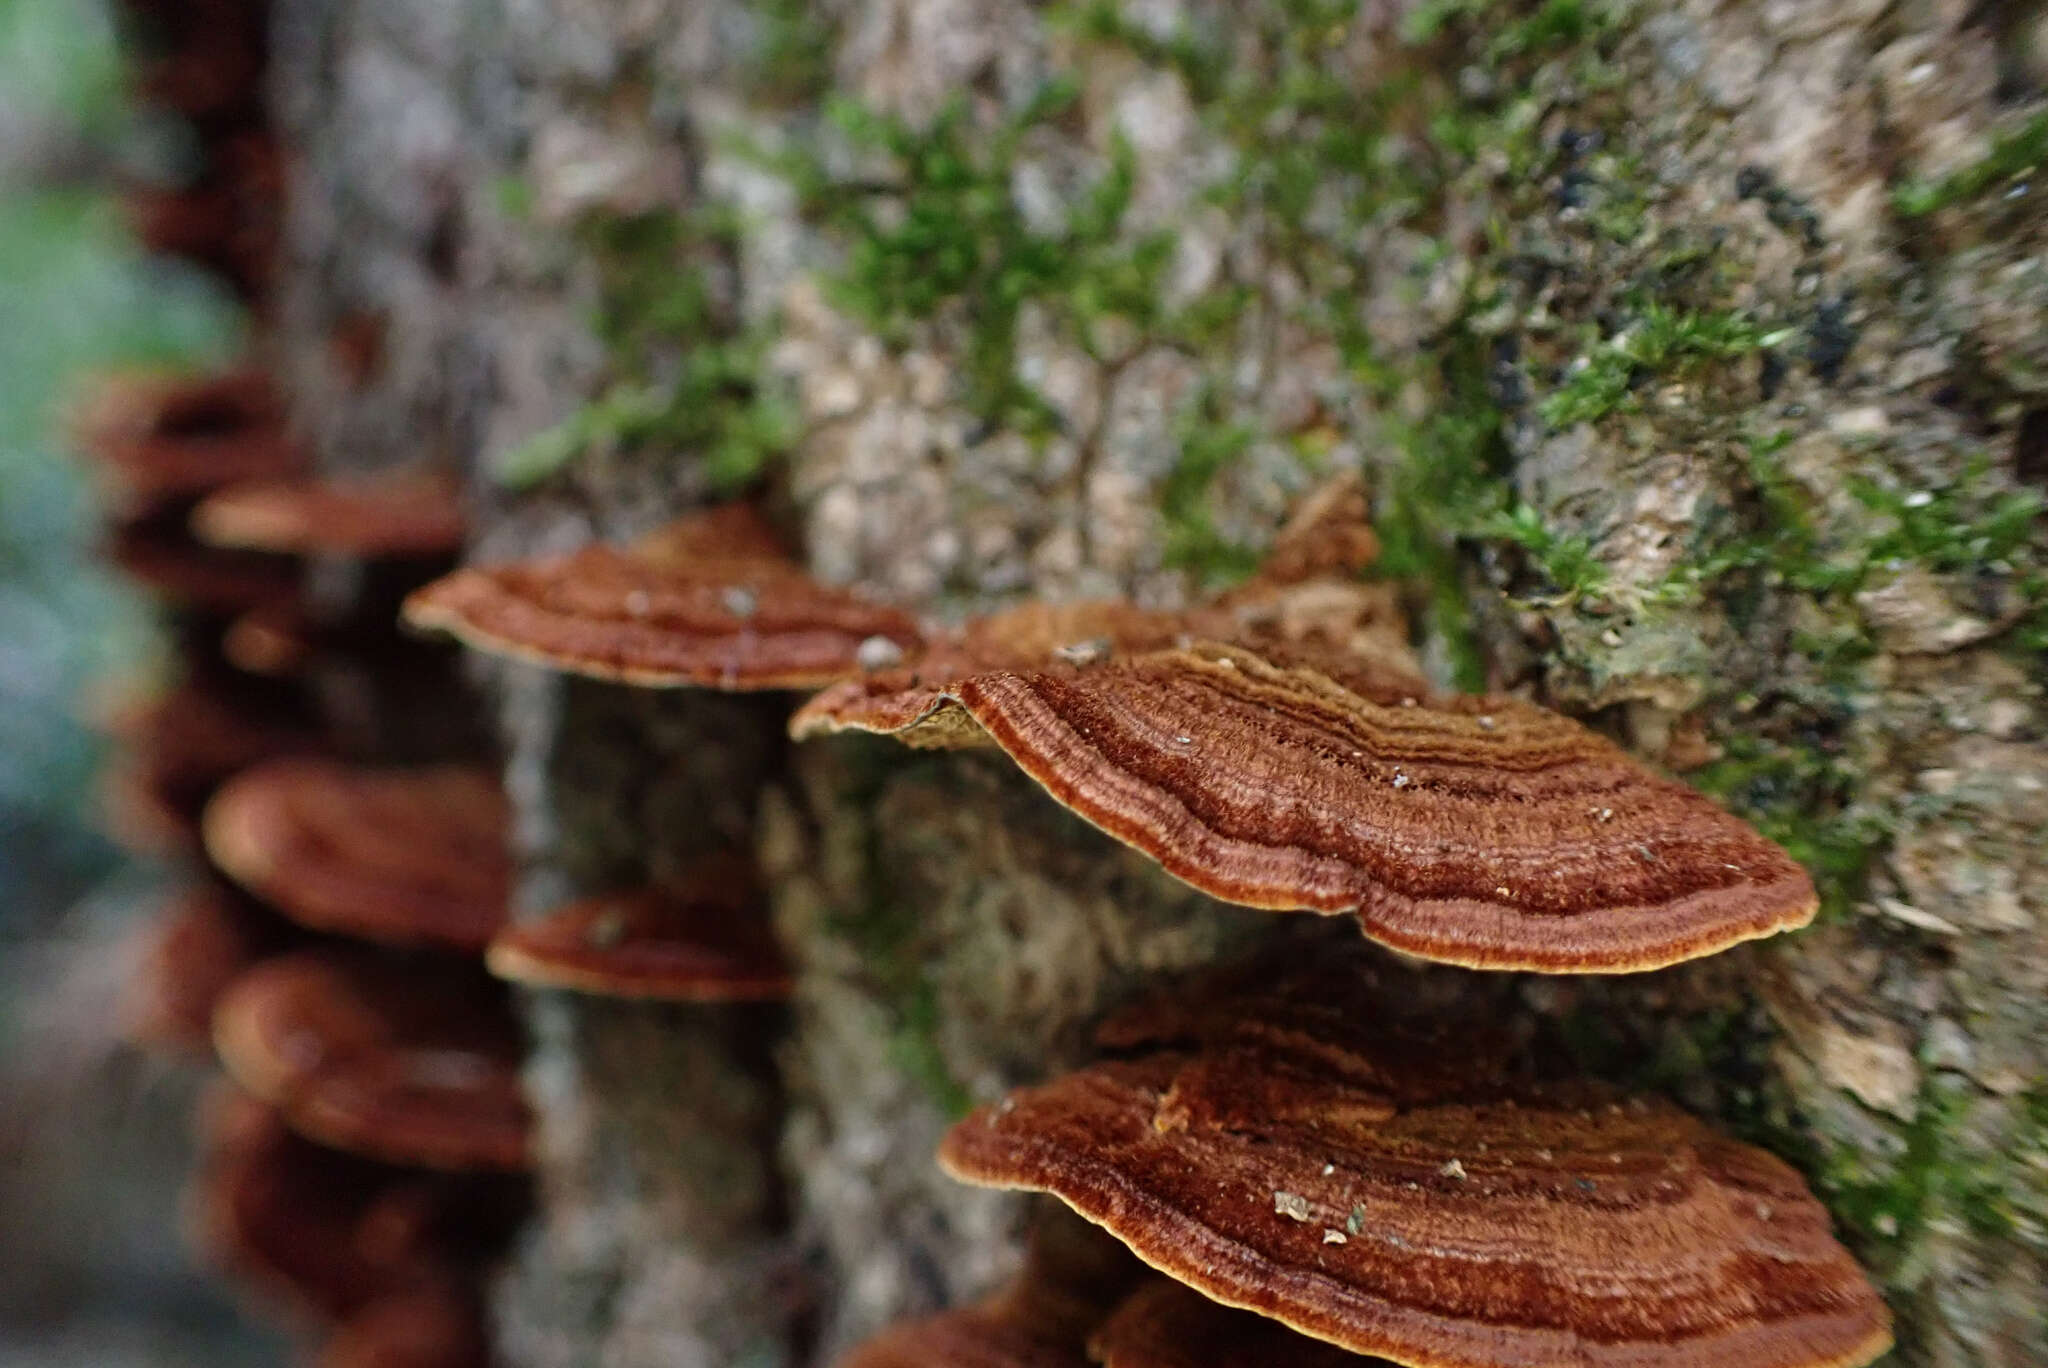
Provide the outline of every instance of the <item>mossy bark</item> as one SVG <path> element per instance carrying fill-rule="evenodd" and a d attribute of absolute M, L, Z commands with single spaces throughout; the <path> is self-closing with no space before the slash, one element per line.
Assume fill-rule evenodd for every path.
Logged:
<path fill-rule="evenodd" d="M 293 258 L 278 331 L 308 426 L 336 466 L 442 459 L 470 472 L 488 557 L 626 535 L 723 492 L 757 489 L 822 574 L 936 612 L 1106 592 L 1171 603 L 1244 571 L 1295 496 L 1330 468 L 1362 467 L 1425 654 L 1446 681 L 1522 690 L 1587 719 L 1755 819 L 1814 869 L 1828 902 L 1820 927 L 1695 968 L 1608 983 L 1433 974 L 1431 991 L 1556 1020 L 1600 1070 L 1662 1086 L 1803 1164 L 1894 1303 L 1907 1364 L 2037 1362 L 2048 1242 L 2048 721 L 2041 695 L 2048 598 L 2040 487 L 2048 468 L 2048 289 L 2042 24 L 2011 7 L 1845 0 L 1629 3 L 1131 0 L 1043 7 L 1012 0 L 282 1 L 277 99 L 296 153 Z M 509 1356 L 531 1363 L 819 1362 L 889 1317 L 971 1295 L 1015 1262 L 1018 1203 L 952 1187 L 926 1161 L 947 1112 L 1081 1056 L 1087 1021 L 1144 979 L 1272 932 L 1276 919 L 1208 903 L 1066 816 L 1000 763 L 837 742 L 786 754 L 771 709 L 554 683 L 494 675 L 536 905 L 565 890 L 672 869 L 709 843 L 752 841 L 801 976 L 786 1022 L 537 1002 L 534 1077 L 547 1135 L 544 1216 L 499 1295 Z M 377 364 L 344 375 L 326 338 L 361 317 L 378 324 Z"/>

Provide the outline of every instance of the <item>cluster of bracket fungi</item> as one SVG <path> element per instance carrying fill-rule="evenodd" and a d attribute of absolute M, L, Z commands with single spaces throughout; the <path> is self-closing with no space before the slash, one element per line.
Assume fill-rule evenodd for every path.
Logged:
<path fill-rule="evenodd" d="M 460 693 L 445 648 L 397 633 L 398 620 L 486 653 L 631 686 L 806 694 L 788 724 L 798 741 L 857 730 L 924 747 L 993 747 L 1071 811 L 1208 895 L 1247 907 L 1353 917 L 1364 938 L 1307 966 L 1270 955 L 1159 989 L 1099 1025 L 1097 1062 L 978 1110 L 950 1130 L 937 1161 L 962 1182 L 1049 1193 L 1106 1233 L 1044 1219 L 1016 1281 L 981 1303 L 893 1327 L 850 1354 L 845 1368 L 1298 1365 L 1849 1368 L 1889 1347 L 1889 1315 L 1795 1171 L 1656 1098 L 1630 1096 L 1535 1061 L 1505 1031 L 1402 1012 L 1366 942 L 1466 969 L 1591 974 L 1652 970 L 1805 924 L 1817 905 L 1806 873 L 1745 824 L 1576 723 L 1515 698 L 1445 695 L 1422 679 L 1390 591 L 1359 577 L 1375 551 L 1357 484 L 1337 480 L 1305 504 L 1250 585 L 1180 612 L 1116 602 L 1034 605 L 941 625 L 810 579 L 752 506 L 701 511 L 630 547 L 451 571 L 466 532 L 456 483 L 415 469 L 340 484 L 313 473 L 268 378 L 253 368 L 191 381 L 110 379 L 81 410 L 76 439 L 107 488 L 111 558 L 168 604 L 179 677 L 115 720 L 124 755 L 108 777 L 109 819 L 134 844 L 183 858 L 192 880 L 151 927 L 138 1036 L 216 1055 L 226 1076 L 206 1106 L 193 1232 L 213 1260 L 309 1331 L 323 1367 L 463 1368 L 488 1362 L 483 1283 L 524 1212 L 531 1122 L 520 1086 L 521 1033 L 504 985 L 696 1003 L 780 1000 L 792 984 L 746 861 L 707 860 L 685 886 L 622 890 L 514 923 L 506 806 L 480 741 L 421 701 Z M 166 37 L 146 84 L 217 143 L 221 184 L 135 202 L 150 241 L 225 270 L 260 310 L 275 196 L 234 170 L 269 138 L 255 113 L 262 16 L 247 0 L 137 7 Z"/>
<path fill-rule="evenodd" d="M 866 730 L 924 747 L 994 746 L 1063 805 L 1207 894 L 1252 907 L 1353 916 L 1366 937 L 1411 956 L 1475 968 L 1591 974 L 1655 969 L 1806 923 L 1816 910 L 1810 880 L 1783 852 L 1724 811 L 1573 722 L 1513 698 L 1444 696 L 1420 679 L 1386 591 L 1356 577 L 1372 550 L 1360 491 L 1340 480 L 1304 507 L 1256 582 L 1220 600 L 1171 614 L 1119 602 L 1027 607 L 939 627 L 807 578 L 751 510 L 733 506 L 681 522 L 635 547 L 457 571 L 409 598 L 406 619 L 485 651 L 636 686 L 815 691 L 789 722 L 795 739 Z M 949 1132 L 938 1161 L 964 1182 L 1052 1193 L 1138 1256 L 1122 1265 L 1037 1250 L 1019 1281 L 987 1302 L 895 1328 L 854 1353 L 849 1364 L 1178 1365 L 1384 1360 L 1433 1368 L 1536 1364 L 1860 1365 L 1889 1346 L 1888 1314 L 1794 1171 L 1663 1103 L 1544 1073 L 1473 1033 L 1390 1019 L 1361 951 L 1301 967 L 1261 962 L 1168 990 L 1101 1025 L 1102 1061 L 973 1113 Z"/>

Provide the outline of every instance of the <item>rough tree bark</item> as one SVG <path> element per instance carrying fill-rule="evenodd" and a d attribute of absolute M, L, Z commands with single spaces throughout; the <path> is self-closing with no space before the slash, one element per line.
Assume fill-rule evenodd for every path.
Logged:
<path fill-rule="evenodd" d="M 1362 467 L 1427 657 L 1445 680 L 1530 691 L 1702 784 L 1794 848 L 1825 890 L 1821 926 L 1705 966 L 1605 984 L 1420 974 L 1430 993 L 1558 1019 L 1602 1071 L 1662 1085 L 1801 1163 L 1901 1317 L 1900 1363 L 2018 1365 L 2048 1354 L 2048 853 L 2048 558 L 2038 489 L 2048 477 L 2048 30 L 2029 6 L 1947 0 L 1426 0 L 1129 0 L 1049 6 L 997 0 L 280 0 L 275 98 L 295 157 L 291 258 L 279 341 L 305 423 L 336 468 L 439 459 L 470 473 L 488 558 L 631 534 L 739 485 L 758 486 L 822 576 L 937 611 L 1117 592 L 1170 603 L 1240 572 L 1320 470 Z M 507 1358 L 526 1365 L 818 1364 L 890 1318 L 972 1295 L 1014 1265 L 1023 1201 L 954 1187 L 927 1160 L 949 1112 L 1080 1056 L 1085 1024 L 1142 979 L 1272 932 L 1276 919 L 1207 902 L 1066 816 L 1001 764 L 846 743 L 788 752 L 774 708 L 478 672 L 500 713 L 533 905 L 745 840 L 760 853 L 801 980 L 788 1018 L 534 1000 L 533 1092 L 544 1116 L 543 1215 L 498 1291 Z M 381 339 L 367 367 L 328 344 L 340 324 Z"/>

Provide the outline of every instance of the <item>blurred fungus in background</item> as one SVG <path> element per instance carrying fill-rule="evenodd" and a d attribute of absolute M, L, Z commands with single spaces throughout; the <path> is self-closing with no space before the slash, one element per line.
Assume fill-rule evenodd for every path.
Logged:
<path fill-rule="evenodd" d="M 115 184 L 175 184 L 191 159 L 189 135 L 172 120 L 135 108 L 117 52 L 117 15 L 102 0 L 0 0 L 0 1367 L 278 1363 L 280 1349 L 237 1318 L 224 1290 L 192 1264 L 181 1243 L 178 1191 L 189 1157 L 197 1067 L 135 1049 L 121 1038 L 138 945 L 130 930 L 165 897 L 161 871 L 135 864 L 100 833 L 91 795 L 103 744 L 91 724 L 151 671 L 155 647 L 145 606 L 90 558 L 98 529 L 87 471 L 62 449 L 64 406 L 86 374 L 133 366 L 203 368 L 234 355 L 241 321 L 228 289 L 192 266 L 144 257 L 111 194 Z"/>

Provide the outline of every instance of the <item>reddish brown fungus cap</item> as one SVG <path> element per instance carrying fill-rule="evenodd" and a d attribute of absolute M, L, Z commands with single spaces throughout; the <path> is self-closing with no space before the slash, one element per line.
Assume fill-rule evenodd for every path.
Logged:
<path fill-rule="evenodd" d="M 899 658 L 918 641 L 917 627 L 905 614 L 816 582 L 791 561 L 764 552 L 765 535 L 752 517 L 719 514 L 706 525 L 692 519 L 630 551 L 598 546 L 564 557 L 461 570 L 417 592 L 405 604 L 405 619 L 416 627 L 447 632 L 475 649 L 602 679 L 649 686 L 689 686 L 735 690 L 809 689 L 847 676 L 878 652 Z"/>
<path fill-rule="evenodd" d="M 269 480 L 237 484 L 210 495 L 192 513 L 192 528 L 200 540 L 216 546 L 306 555 L 323 553 L 367 558 L 451 556 L 461 545 L 467 527 L 456 482 L 441 472 L 408 471 L 343 483 L 308 480 Z"/>
<path fill-rule="evenodd" d="M 1296 984 L 1283 973 L 1241 998 L 1225 996 L 1188 1013 L 1147 1006 L 1105 1033 L 1131 1051 L 976 1112 L 947 1134 L 940 1162 L 967 1182 L 1051 1192 L 1125 1242 L 1141 1259 L 1216 1301 L 1257 1312 L 1325 1342 L 1420 1368 L 1495 1368 L 1503 1364 L 1595 1364 L 1634 1368 L 1837 1368 L 1869 1362 L 1890 1345 L 1888 1313 L 1796 1173 L 1771 1155 L 1717 1135 L 1672 1105 L 1579 1085 L 1508 1082 L 1496 1057 L 1470 1058 L 1457 1038 L 1378 1026 L 1376 1003 L 1342 995 L 1340 975 L 1315 971 Z"/>
<path fill-rule="evenodd" d="M 268 914 L 229 889 L 206 882 L 176 895 L 140 932 L 146 941 L 130 996 L 129 1037 L 141 1044 L 210 1053 L 212 1013 L 219 998 L 238 977 L 284 943 L 283 928 Z"/>
<path fill-rule="evenodd" d="M 789 971 L 767 923 L 766 912 L 743 881 L 731 889 L 633 890 L 580 900 L 544 916 L 507 927 L 490 945 L 485 963 L 497 977 L 534 986 L 564 988 L 603 996 L 701 1002 L 783 999 L 792 991 Z"/>
<path fill-rule="evenodd" d="M 222 786 L 205 809 L 204 833 L 207 852 L 226 874 L 307 927 L 391 945 L 432 945 L 480 953 L 504 923 L 510 882 L 506 806 L 495 779 L 482 770 L 459 766 L 387 769 L 311 759 L 281 759 L 242 772 Z"/>
<path fill-rule="evenodd" d="M 1290 1368 L 1383 1368 L 1387 1361 L 1307 1338 L 1278 1321 L 1221 1305 L 1180 1284 L 1155 1278 L 1118 1308 L 1091 1336 L 1088 1347 L 1091 1360 L 1105 1368 Z"/>
<path fill-rule="evenodd" d="M 451 963 L 408 963 L 375 954 L 328 949 L 293 952 L 262 963 L 239 978 L 221 998 L 214 1016 L 215 1045 L 228 1074 L 253 1095 L 279 1109 L 294 1130 L 327 1146 L 389 1162 L 450 1170 L 516 1170 L 526 1165 L 529 1119 L 517 1077 L 522 1044 L 504 1001 L 463 966 Z"/>
<path fill-rule="evenodd" d="M 273 1308 L 320 1321 L 355 1315 L 386 1297 L 422 1287 L 457 1286 L 500 1249 L 525 1208 L 523 1194 L 506 1179 L 415 1173 L 350 1156 L 305 1140 L 288 1130 L 278 1112 L 224 1086 L 209 1094 L 204 1107 L 201 1162 L 187 1195 L 187 1220 L 194 1242 L 207 1259 Z"/>
<path fill-rule="evenodd" d="M 1476 968 L 1615 973 L 1656 968 L 1806 923 L 1818 905 L 1810 879 L 1781 849 L 1695 791 L 1651 773 L 1611 743 L 1574 722 L 1513 698 L 1434 696 L 1402 664 L 1314 643 L 1201 643 L 966 673 L 939 680 L 860 680 L 822 693 L 792 718 L 796 737 L 854 728 L 950 743 L 984 733 L 1063 804 L 1204 892 L 1245 906 L 1355 915 L 1369 937 L 1413 955 Z"/>

